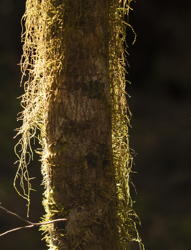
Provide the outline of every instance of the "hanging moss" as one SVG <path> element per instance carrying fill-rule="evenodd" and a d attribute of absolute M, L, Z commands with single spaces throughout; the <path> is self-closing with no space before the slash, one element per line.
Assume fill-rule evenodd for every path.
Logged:
<path fill-rule="evenodd" d="M 124 21 L 125 17 L 129 16 L 129 12 L 131 9 L 130 5 L 132 1 L 128 0 L 129 1 L 121 1 L 121 6 L 118 1 L 114 1 L 110 14 L 111 28 L 111 35 L 109 56 L 110 64 L 110 71 L 109 69 L 111 86 L 112 102 L 112 139 L 113 157 L 116 174 L 116 182 L 118 198 L 118 214 L 119 222 L 118 227 L 120 238 L 121 249 L 127 249 L 128 242 L 133 241 L 137 241 L 141 249 L 144 248 L 136 228 L 136 221 L 138 221 L 138 217 L 133 209 L 133 204 L 130 193 L 129 186 L 129 178 L 132 166 L 132 157 L 129 145 L 129 137 L 128 128 L 130 124 L 130 118 L 131 114 L 128 108 L 125 89 L 126 87 L 126 79 L 125 81 L 126 67 L 125 58 L 127 51 L 125 51 L 124 46 L 126 38 L 126 29 L 127 25 L 131 27 L 130 25 Z"/>
<path fill-rule="evenodd" d="M 57 225 L 51 224 L 42 227 L 48 245 L 51 250 L 65 249 L 59 243 L 61 238 L 65 238 L 68 230 L 72 231 L 73 235 L 83 235 L 84 243 L 79 247 L 76 239 L 68 249 L 89 249 L 83 245 L 91 236 L 92 232 L 98 232 L 102 233 L 107 230 L 107 225 L 95 226 L 89 231 L 90 223 L 86 218 L 97 220 L 100 216 L 98 208 L 94 207 L 94 214 L 81 213 L 76 208 L 70 216 L 68 209 L 60 202 L 54 202 L 59 200 L 59 188 L 55 188 L 54 180 L 59 179 L 61 165 L 54 159 L 55 152 L 68 155 L 67 149 L 72 140 L 68 136 L 83 134 L 87 136 L 89 129 L 92 125 L 92 121 L 76 122 L 67 120 L 67 114 L 58 121 L 52 118 L 51 124 L 55 123 L 54 139 L 55 143 L 46 142 L 49 131 L 47 124 L 49 122 L 51 105 L 55 105 L 55 109 L 59 110 L 59 101 L 53 101 L 60 96 L 59 92 L 69 89 L 83 93 L 83 100 L 100 101 L 100 107 L 106 107 L 111 109 L 112 123 L 112 159 L 115 175 L 115 184 L 116 196 L 111 192 L 111 197 L 107 197 L 110 193 L 101 189 L 101 184 L 97 188 L 97 193 L 116 204 L 116 220 L 118 235 L 118 245 L 116 250 L 128 250 L 129 241 L 138 242 L 140 249 L 144 248 L 136 228 L 138 217 L 134 211 L 129 189 L 129 176 L 131 172 L 132 158 L 129 147 L 128 129 L 130 116 L 126 99 L 125 88 L 126 84 L 125 75 L 125 51 L 124 47 L 126 36 L 126 25 L 131 26 L 124 21 L 125 17 L 129 15 L 131 0 L 108 0 L 108 11 L 109 29 L 104 29 L 109 33 L 104 34 L 104 44 L 109 45 L 100 54 L 108 60 L 109 75 L 108 87 L 111 93 L 109 98 L 104 96 L 105 87 L 98 74 L 94 80 L 85 78 L 75 82 L 65 83 L 65 90 L 62 86 L 63 76 L 66 72 L 68 76 L 74 76 L 76 80 L 80 77 L 74 67 L 78 67 L 77 63 L 70 60 L 77 53 L 82 61 L 83 59 L 82 76 L 87 69 L 88 58 L 91 53 L 91 45 L 88 53 L 85 42 L 80 49 L 76 46 L 70 54 L 65 49 L 71 41 L 78 46 L 78 39 L 83 39 L 83 34 L 90 32 L 97 32 L 93 15 L 88 11 L 96 5 L 95 1 L 80 0 L 71 2 L 60 0 L 27 0 L 25 13 L 23 19 L 25 27 L 22 35 L 23 47 L 23 54 L 21 62 L 21 67 L 23 76 L 22 82 L 25 92 L 22 97 L 21 103 L 23 110 L 18 118 L 23 122 L 17 133 L 21 137 L 16 147 L 16 152 L 19 158 L 17 171 L 15 179 L 15 186 L 20 195 L 28 201 L 28 208 L 30 204 L 31 180 L 29 175 L 28 166 L 33 154 L 31 147 L 31 139 L 36 138 L 37 131 L 40 131 L 39 141 L 42 147 L 41 155 L 43 180 L 45 188 L 43 204 L 46 212 L 44 220 L 66 216 L 72 218 L 80 214 L 81 220 L 86 220 L 85 224 L 79 229 L 77 224 L 71 228 L 66 224 Z M 79 164 L 75 168 L 71 161 L 71 166 L 65 166 L 66 178 L 71 168 L 76 172 L 75 179 L 71 179 L 70 183 L 62 178 L 60 188 L 65 185 L 64 189 L 69 197 L 66 203 L 75 202 L 76 198 L 70 196 L 70 189 L 76 189 L 77 202 L 91 199 L 89 189 L 94 188 L 93 184 L 87 181 L 94 168 L 100 167 L 100 173 L 104 171 L 105 180 L 111 180 L 108 166 L 112 164 L 108 156 L 108 148 L 104 143 L 100 142 L 96 149 L 92 150 L 82 157 L 80 150 L 74 153 L 79 160 Z M 95 64 L 98 70 L 103 68 L 103 62 L 98 60 Z M 70 18 L 71 13 L 80 13 L 74 17 Z M 16 183 L 20 181 L 20 188 Z M 74 230 L 81 230 L 80 232 L 74 232 Z M 109 188 L 109 183 L 104 186 Z M 95 250 L 101 249 L 95 246 Z M 70 62 L 69 65 L 63 62 Z M 59 238 L 55 235 L 59 233 Z"/>

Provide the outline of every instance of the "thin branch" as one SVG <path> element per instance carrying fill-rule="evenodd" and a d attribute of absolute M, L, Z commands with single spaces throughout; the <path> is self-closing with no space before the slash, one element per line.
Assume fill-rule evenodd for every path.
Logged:
<path fill-rule="evenodd" d="M 33 225 L 25 225 L 27 226 L 18 227 L 11 229 L 0 234 L 0 238 L 1 237 L 12 232 L 13 232 L 23 229 L 27 228 L 31 228 L 35 226 Z"/>
<path fill-rule="evenodd" d="M 5 212 L 12 215 L 16 217 L 22 221 L 27 223 L 28 224 L 33 224 L 31 221 L 27 220 L 19 215 L 9 210 L 1 205 L 0 204 L 0 209 L 4 210 Z"/>
<path fill-rule="evenodd" d="M 9 210 L 1 205 L 0 204 L 0 209 L 1 209 L 8 213 L 9 214 L 10 214 L 16 217 L 20 220 L 23 221 L 29 225 L 26 225 L 14 228 L 6 231 L 0 234 L 0 238 L 1 237 L 5 235 L 22 229 L 26 229 L 36 227 L 40 227 L 40 226 L 54 223 L 62 221 L 67 221 L 67 219 L 66 218 L 62 218 L 49 221 L 41 222 L 37 223 L 33 222 L 30 221 L 25 219 L 19 215 Z"/>
<path fill-rule="evenodd" d="M 67 221 L 67 219 L 65 218 L 58 218 L 60 219 L 56 219 L 48 221 L 37 223 L 33 223 L 32 225 L 36 226 L 40 226 L 54 223 L 63 221 Z"/>
<path fill-rule="evenodd" d="M 19 227 L 14 228 L 4 232 L 0 234 L 0 237 L 10 233 L 13 232 L 23 229 L 33 228 L 34 227 L 38 227 L 44 225 L 50 224 L 62 221 L 66 221 L 68 219 L 62 218 L 61 219 L 57 219 L 53 220 L 40 223 L 32 223 L 32 224 Z"/>

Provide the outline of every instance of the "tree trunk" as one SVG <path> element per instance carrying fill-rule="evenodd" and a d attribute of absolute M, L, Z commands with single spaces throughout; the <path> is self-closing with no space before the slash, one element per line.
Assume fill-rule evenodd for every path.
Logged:
<path fill-rule="evenodd" d="M 31 157 L 30 139 L 35 137 L 36 130 L 40 130 L 39 141 L 42 146 L 41 154 L 43 181 L 45 188 L 43 204 L 46 212 L 45 221 L 64 217 L 68 221 L 42 226 L 48 246 L 52 250 L 129 250 L 129 241 L 137 241 L 142 248 L 141 241 L 137 232 L 135 220 L 137 216 L 133 211 L 128 182 L 131 169 L 131 155 L 129 151 L 127 106 L 125 94 L 125 61 L 124 57 L 125 27 L 123 19 L 129 12 L 130 0 L 27 0 L 24 18 L 26 30 L 23 35 L 23 55 L 21 64 L 25 91 L 21 103 L 24 109 L 19 118 L 24 122 L 18 133 L 22 135 L 18 145 L 21 145 L 20 161 L 15 181 L 20 177 L 21 191 L 17 190 L 29 203 L 31 186 L 27 165 Z"/>
<path fill-rule="evenodd" d="M 117 249 L 116 199 L 115 180 L 115 176 L 112 161 L 112 143 L 111 133 L 112 129 L 111 102 L 109 80 L 109 1 L 97 0 L 84 0 L 80 1 L 65 1 L 64 11 L 64 27 L 63 36 L 64 57 L 63 68 L 59 77 L 59 80 L 54 82 L 51 87 L 51 95 L 49 103 L 48 112 L 45 147 L 48 148 L 46 160 L 44 162 L 43 174 L 45 174 L 47 178 L 45 182 L 47 191 L 46 194 L 45 207 L 50 219 L 63 217 L 67 218 L 66 224 L 49 226 L 50 241 L 51 249 L 67 249 L 108 250 Z"/>

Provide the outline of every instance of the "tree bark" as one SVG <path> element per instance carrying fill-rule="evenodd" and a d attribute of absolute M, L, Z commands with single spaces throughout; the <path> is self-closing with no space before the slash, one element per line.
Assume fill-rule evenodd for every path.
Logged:
<path fill-rule="evenodd" d="M 42 230 L 46 233 L 44 237 L 50 250 L 127 250 L 131 241 L 139 243 L 140 250 L 144 248 L 136 228 L 137 216 L 134 210 L 129 188 L 129 176 L 131 171 L 132 161 L 129 145 L 128 131 L 129 119 L 128 106 L 126 101 L 125 60 L 125 52 L 124 45 L 126 38 L 126 28 L 131 26 L 123 20 L 129 15 L 131 0 L 26 0 L 26 10 L 23 17 L 25 30 L 22 35 L 23 47 L 23 54 L 21 60 L 22 80 L 25 91 L 20 102 L 24 110 L 18 115 L 22 123 L 17 135 L 22 135 L 16 146 L 16 153 L 19 158 L 18 163 L 18 168 L 14 182 L 17 192 L 27 200 L 28 209 L 30 204 L 31 180 L 28 169 L 28 165 L 33 156 L 31 145 L 31 140 L 37 137 L 42 149 L 41 155 L 43 182 L 45 189 L 43 203 L 45 210 L 44 222 L 62 218 L 66 218 L 66 222 L 50 224 L 43 223 Z M 20 188 L 15 184 L 19 180 Z"/>
<path fill-rule="evenodd" d="M 67 222 L 48 226 L 48 242 L 50 249 L 69 250 L 79 249 L 94 250 L 117 250 L 117 244 L 118 240 L 117 233 L 115 176 L 112 157 L 112 116 L 109 75 L 109 0 L 80 0 L 70 1 L 63 1 L 65 6 L 63 18 L 64 26 L 62 42 L 64 53 L 63 67 L 57 80 L 52 83 L 48 108 L 48 113 L 44 146 L 48 150 L 44 150 L 43 171 L 46 188 L 44 204 L 48 219 L 65 217 Z M 54 31 L 51 36 L 55 36 Z"/>

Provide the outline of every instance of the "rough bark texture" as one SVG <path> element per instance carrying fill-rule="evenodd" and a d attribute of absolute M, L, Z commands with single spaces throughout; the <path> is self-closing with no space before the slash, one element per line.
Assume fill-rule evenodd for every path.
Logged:
<path fill-rule="evenodd" d="M 21 103 L 23 110 L 18 118 L 23 122 L 17 133 L 21 135 L 16 152 L 19 158 L 19 163 L 14 184 L 19 180 L 21 187 L 16 191 L 30 204 L 31 179 L 27 167 L 33 154 L 30 143 L 35 138 L 39 130 L 38 138 L 42 148 L 41 153 L 43 181 L 45 189 L 43 202 L 46 214 L 42 221 L 65 217 L 67 219 L 66 223 L 58 223 L 46 225 L 41 228 L 45 234 L 45 238 L 50 250 L 128 250 L 130 241 L 137 242 L 143 250 L 143 246 L 136 228 L 137 215 L 134 211 L 129 189 L 129 178 L 132 160 L 129 147 L 128 129 L 129 117 L 125 93 L 125 56 L 124 45 L 126 37 L 126 25 L 131 26 L 123 20 L 129 13 L 131 0 L 26 0 L 26 12 L 23 17 L 25 29 L 22 36 L 23 42 L 23 54 L 21 62 L 22 80 L 25 92 L 22 97 Z"/>
<path fill-rule="evenodd" d="M 75 1 L 65 1 L 64 20 L 65 33 L 63 41 L 65 57 L 63 65 L 63 69 L 58 80 L 53 83 L 49 106 L 46 131 L 46 147 L 48 152 L 43 171 L 45 172 L 48 192 L 46 190 L 46 209 L 51 219 L 63 217 L 67 218 L 67 222 L 49 226 L 49 231 L 50 237 L 49 241 L 50 249 L 63 249 L 72 250 L 76 249 L 99 250 L 117 250 L 116 200 L 115 179 L 112 161 L 111 114 L 111 107 L 109 79 L 108 73 L 109 69 L 109 57 L 108 53 L 109 47 L 109 1 L 97 0 L 77 0 Z"/>

